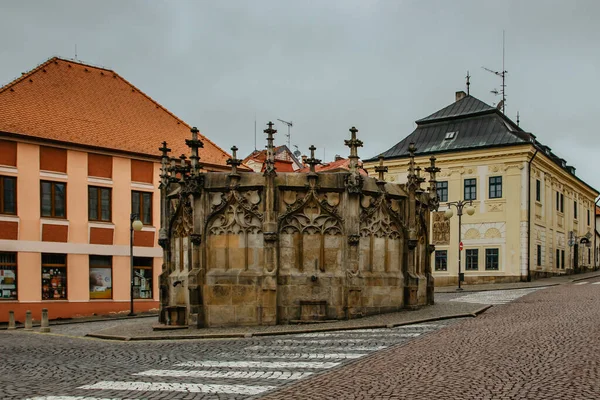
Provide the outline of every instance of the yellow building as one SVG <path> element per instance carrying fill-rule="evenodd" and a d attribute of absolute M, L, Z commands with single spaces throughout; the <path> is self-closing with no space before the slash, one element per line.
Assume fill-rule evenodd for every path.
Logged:
<path fill-rule="evenodd" d="M 382 154 L 384 158 L 383 164 L 389 168 L 386 181 L 405 183 L 408 167 L 409 145 L 414 142 L 418 164 L 423 171 L 430 163 L 430 157 L 435 156 L 441 171 L 436 178 L 441 207 L 432 216 L 432 236 L 430 241 L 435 249 L 431 257 L 437 286 L 458 284 L 459 226 L 456 207 L 452 206 L 455 215 L 448 220 L 443 216 L 449 202 L 467 200 L 475 209 L 473 216 L 463 213 L 460 231 L 463 245 L 461 269 L 465 283 L 481 283 L 523 281 L 538 277 L 582 271 L 597 266 L 591 247 L 595 239 L 594 201 L 599 192 L 576 176 L 575 169 L 537 140 L 536 136 L 523 130 L 497 109 L 463 92 L 457 92 L 454 103 L 418 121 L 414 132 Z M 373 175 L 378 159 L 366 160 L 364 166 Z"/>

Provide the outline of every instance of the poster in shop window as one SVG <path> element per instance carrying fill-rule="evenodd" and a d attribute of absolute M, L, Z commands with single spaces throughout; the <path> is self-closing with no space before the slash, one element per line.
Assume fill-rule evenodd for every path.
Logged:
<path fill-rule="evenodd" d="M 90 295 L 90 299 L 112 299 L 112 268 L 95 268 L 91 267 L 90 270 L 90 284 L 89 289 Z"/>

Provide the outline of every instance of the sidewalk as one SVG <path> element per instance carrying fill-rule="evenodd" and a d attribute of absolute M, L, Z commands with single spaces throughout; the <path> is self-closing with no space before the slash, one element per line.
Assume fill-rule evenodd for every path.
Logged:
<path fill-rule="evenodd" d="M 463 284 L 462 287 L 464 292 L 473 292 L 497 290 L 501 290 L 522 289 L 549 286 L 553 286 L 572 282 L 600 277 L 600 271 L 594 271 L 578 274 L 557 276 L 548 278 L 537 279 L 530 282 L 500 283 L 489 284 L 469 285 Z M 435 287 L 435 293 L 456 293 L 458 288 L 454 285 L 452 286 L 447 286 Z"/>
<path fill-rule="evenodd" d="M 212 339 L 221 338 L 242 338 L 246 337 L 279 335 L 340 330 L 391 328 L 397 326 L 407 325 L 446 319 L 466 317 L 474 317 L 491 307 L 479 304 L 452 302 L 444 302 L 431 306 L 423 307 L 417 310 L 376 315 L 357 319 L 309 324 L 241 327 L 223 328 L 206 328 L 200 329 L 191 327 L 187 329 L 171 331 L 153 331 L 153 326 L 157 325 L 157 321 L 153 319 L 147 319 L 135 321 L 121 321 L 108 328 L 88 333 L 84 336 L 101 339 L 127 341 L 152 340 Z"/>

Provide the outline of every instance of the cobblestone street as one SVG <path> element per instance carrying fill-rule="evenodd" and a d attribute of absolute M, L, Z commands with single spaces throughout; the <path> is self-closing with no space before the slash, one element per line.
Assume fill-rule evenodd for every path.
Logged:
<path fill-rule="evenodd" d="M 595 399 L 600 397 L 598 359 L 596 355 L 600 349 L 597 302 L 600 297 L 600 280 L 595 280 L 552 287 L 467 293 L 448 293 L 436 295 L 439 302 L 461 302 L 496 305 L 478 317 L 431 322 L 388 329 L 363 329 L 348 331 L 321 332 L 230 340 L 201 340 L 118 342 L 84 338 L 86 332 L 103 328 L 115 322 L 102 322 L 55 327 L 52 334 L 29 333 L 20 331 L 0 332 L 0 380 L 3 399 L 74 400 L 117 399 L 245 399 L 249 398 L 280 399 L 515 399 L 525 398 L 540 399 Z"/>

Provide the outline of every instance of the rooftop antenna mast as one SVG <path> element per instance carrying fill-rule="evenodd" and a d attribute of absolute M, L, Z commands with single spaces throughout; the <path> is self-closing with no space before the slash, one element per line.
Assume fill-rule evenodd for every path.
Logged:
<path fill-rule="evenodd" d="M 501 77 L 502 81 L 501 90 L 499 91 L 495 89 L 490 92 L 496 95 L 502 95 L 502 100 L 498 103 L 497 108 L 501 109 L 502 113 L 505 113 L 505 105 L 506 101 L 505 88 L 506 87 L 505 80 L 506 76 L 508 72 L 505 69 L 505 32 L 503 29 L 503 45 L 502 68 L 502 72 L 495 71 L 485 67 L 482 67 L 483 69 L 500 77 Z"/>
<path fill-rule="evenodd" d="M 288 132 L 286 136 L 287 138 L 287 144 L 289 150 L 291 147 L 291 136 L 290 129 L 293 125 L 292 121 L 288 122 L 281 119 L 276 119 L 279 121 L 287 125 L 288 127 Z"/>

